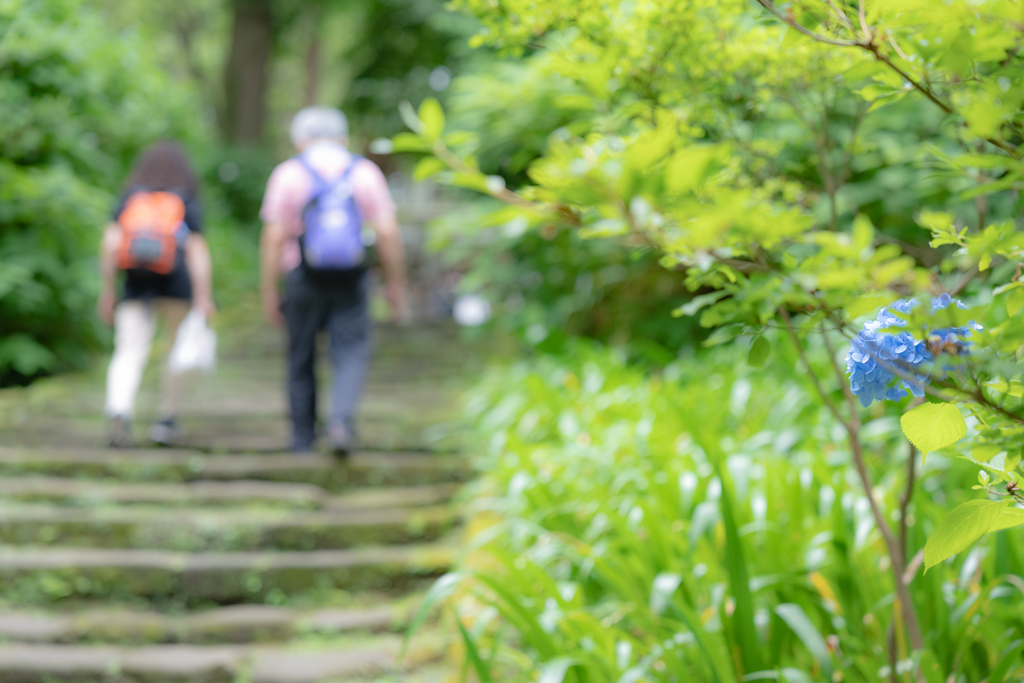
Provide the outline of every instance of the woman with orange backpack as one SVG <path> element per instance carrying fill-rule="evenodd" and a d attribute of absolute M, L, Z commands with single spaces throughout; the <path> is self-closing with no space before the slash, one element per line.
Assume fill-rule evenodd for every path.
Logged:
<path fill-rule="evenodd" d="M 104 231 L 100 252 L 101 292 L 97 308 L 100 318 L 115 329 L 115 347 L 107 377 L 106 413 L 110 420 L 109 446 L 122 448 L 132 446 L 131 425 L 135 401 L 158 321 L 161 317 L 166 334 L 172 339 L 191 307 L 209 318 L 215 313 L 212 295 L 212 270 L 209 250 L 202 233 L 202 218 L 198 195 L 199 182 L 182 148 L 174 142 L 160 142 L 145 150 L 137 160 L 113 214 L 113 220 Z M 159 406 L 160 420 L 150 427 L 150 441 L 169 446 L 178 436 L 177 411 L 183 388 L 183 374 L 164 368 Z M 118 272 L 124 272 L 123 293 L 119 302 L 115 289 Z"/>

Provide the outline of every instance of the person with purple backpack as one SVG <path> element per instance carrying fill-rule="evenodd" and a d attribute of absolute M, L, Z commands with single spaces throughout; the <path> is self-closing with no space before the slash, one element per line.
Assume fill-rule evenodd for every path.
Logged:
<path fill-rule="evenodd" d="M 261 237 L 261 295 L 265 317 L 272 324 L 288 327 L 288 390 L 293 430 L 291 448 L 296 453 L 312 452 L 315 443 L 317 410 L 315 370 L 316 337 L 324 329 L 329 335 L 333 379 L 331 412 L 327 432 L 332 452 L 344 456 L 355 446 L 354 414 L 365 380 L 371 354 L 365 243 L 373 241 L 384 274 L 386 295 L 394 319 L 399 322 L 407 317 L 405 255 L 395 209 L 384 175 L 374 163 L 347 150 L 348 124 L 343 112 L 329 107 L 307 107 L 294 116 L 289 135 L 299 154 L 277 166 L 269 178 L 260 213 L 264 225 Z M 279 288 L 284 281 L 283 300 Z"/>

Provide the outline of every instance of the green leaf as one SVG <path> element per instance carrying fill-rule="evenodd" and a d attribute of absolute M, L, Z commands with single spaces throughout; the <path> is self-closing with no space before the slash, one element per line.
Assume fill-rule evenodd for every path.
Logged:
<path fill-rule="evenodd" d="M 584 94 L 564 94 L 556 97 L 553 102 L 556 108 L 569 110 L 594 110 L 596 101 L 592 96 Z"/>
<path fill-rule="evenodd" d="M 410 640 L 414 634 L 426 620 L 433 610 L 450 597 L 462 582 L 466 579 L 466 575 L 458 573 L 449 573 L 440 577 L 431 587 L 426 594 L 418 610 L 411 620 L 397 658 L 401 662 L 407 649 Z"/>
<path fill-rule="evenodd" d="M 408 101 L 404 100 L 398 104 L 399 115 L 407 127 L 415 133 L 419 135 L 423 135 L 424 127 L 423 122 L 421 121 L 416 112 Z"/>
<path fill-rule="evenodd" d="M 429 152 L 431 149 L 431 145 L 419 135 L 408 132 L 396 134 L 391 141 L 393 146 L 392 151 L 396 153 L 403 152 Z"/>
<path fill-rule="evenodd" d="M 456 622 L 466 648 L 467 657 L 473 666 L 481 683 L 491 683 L 493 679 L 486 664 L 480 656 L 479 651 L 471 636 L 463 624 L 461 619 L 456 615 Z"/>
<path fill-rule="evenodd" d="M 422 135 L 428 140 L 432 142 L 441 138 L 444 132 L 445 122 L 445 116 L 442 108 L 439 102 L 434 98 L 427 98 L 422 103 L 418 112 L 418 117 L 423 125 Z"/>
<path fill-rule="evenodd" d="M 675 309 L 672 313 L 673 317 L 689 316 L 693 316 L 701 309 L 716 302 L 730 293 L 723 290 L 719 290 L 711 293 L 699 295 L 694 297 L 687 303 Z"/>
<path fill-rule="evenodd" d="M 1024 510 L 1008 507 L 1010 500 L 992 501 L 985 499 L 979 499 L 966 502 L 954 509 L 939 525 L 935 532 L 927 541 L 924 550 L 925 570 L 964 550 L 987 533 L 1024 524 Z"/>
<path fill-rule="evenodd" d="M 833 666 L 827 643 L 801 606 L 793 603 L 778 604 L 774 611 L 793 631 L 818 662 L 829 681 L 832 676 Z"/>
<path fill-rule="evenodd" d="M 477 171 L 472 172 L 456 172 L 451 177 L 450 184 L 456 186 L 477 191 L 484 194 L 491 194 L 491 188 L 488 184 L 486 175 Z"/>
<path fill-rule="evenodd" d="M 52 368 L 57 363 L 57 358 L 51 351 L 27 334 L 20 333 L 5 337 L 0 337 L 0 372 L 10 367 L 17 372 L 27 376 Z"/>
<path fill-rule="evenodd" d="M 731 482 L 725 469 L 718 467 L 718 473 L 722 488 L 720 509 L 725 530 L 726 548 L 726 566 L 729 578 L 729 586 L 735 601 L 735 606 L 730 625 L 730 629 L 735 645 L 739 650 L 744 672 L 749 673 L 761 670 L 763 666 L 763 655 L 754 620 L 755 610 L 750 589 L 749 570 L 742 542 L 735 520 L 734 499 Z"/>
<path fill-rule="evenodd" d="M 966 423 L 959 409 L 952 403 L 924 403 L 901 416 L 901 424 L 904 434 L 923 454 L 953 445 L 966 435 Z"/>
<path fill-rule="evenodd" d="M 1013 317 L 1024 305 L 1024 289 L 1020 288 L 1013 288 L 1009 294 L 1006 301 L 1006 309 L 1009 317 Z"/>
<path fill-rule="evenodd" d="M 417 164 L 413 173 L 414 180 L 418 181 L 422 181 L 427 179 L 438 173 L 448 169 L 447 164 L 435 157 L 428 156 L 420 160 Z"/>
<path fill-rule="evenodd" d="M 759 334 L 752 342 L 748 352 L 747 361 L 750 366 L 759 369 L 763 367 L 770 353 L 771 346 L 767 339 L 763 336 Z"/>
<path fill-rule="evenodd" d="M 1007 394 L 1013 397 L 1019 398 L 1024 397 L 1024 382 L 1017 380 L 1012 380 L 1008 382 L 994 382 L 984 385 L 997 392 Z"/>
<path fill-rule="evenodd" d="M 1011 642 L 998 662 L 989 673 L 988 680 L 992 683 L 1005 683 L 1010 680 L 1010 672 L 1018 663 L 1020 655 L 1024 649 L 1024 640 L 1016 640 Z"/>
<path fill-rule="evenodd" d="M 682 581 L 682 577 L 679 573 L 662 572 L 657 575 L 653 581 L 649 600 L 649 604 L 651 611 L 658 615 L 662 614 L 665 610 Z"/>
<path fill-rule="evenodd" d="M 858 214 L 853 223 L 853 237 L 854 245 L 859 252 L 873 244 L 875 230 L 869 218 L 862 214 Z"/>
<path fill-rule="evenodd" d="M 882 306 L 892 301 L 894 297 L 889 294 L 880 294 L 877 293 L 861 296 L 846 307 L 846 314 L 851 320 L 865 314 L 873 312 Z"/>
<path fill-rule="evenodd" d="M 973 446 L 971 451 L 973 459 L 979 462 L 986 463 L 1001 452 L 1003 450 L 1001 446 L 993 444 L 977 444 Z"/>
<path fill-rule="evenodd" d="M 575 659 L 568 657 L 560 657 L 545 664 L 541 671 L 538 683 L 563 683 L 565 676 L 569 669 L 577 663 Z"/>

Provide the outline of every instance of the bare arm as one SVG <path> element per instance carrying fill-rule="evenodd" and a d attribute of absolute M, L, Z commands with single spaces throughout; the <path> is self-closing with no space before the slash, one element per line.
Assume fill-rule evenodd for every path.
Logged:
<path fill-rule="evenodd" d="M 406 270 L 404 246 L 396 216 L 392 211 L 373 224 L 377 234 L 377 252 L 384 273 L 387 298 L 391 307 L 393 319 L 397 322 L 405 322 L 409 314 L 406 297 L 407 274 Z"/>
<path fill-rule="evenodd" d="M 264 223 L 261 235 L 260 246 L 261 280 L 260 287 L 264 313 L 268 322 L 276 326 L 282 325 L 284 321 L 280 309 L 279 283 L 281 274 L 280 268 L 282 249 L 287 237 L 287 232 L 283 223 L 279 222 Z"/>
<path fill-rule="evenodd" d="M 185 262 L 192 285 L 193 295 L 193 307 L 199 309 L 209 319 L 215 314 L 216 310 L 213 302 L 212 287 L 212 263 L 208 245 L 203 234 L 190 232 L 185 243 Z"/>
<path fill-rule="evenodd" d="M 121 239 L 121 227 L 115 223 L 109 223 L 105 229 L 101 241 L 99 257 L 101 285 L 100 295 L 97 305 L 97 312 L 102 321 L 110 326 L 113 322 L 114 308 L 116 301 L 115 283 L 117 270 L 116 255 Z"/>

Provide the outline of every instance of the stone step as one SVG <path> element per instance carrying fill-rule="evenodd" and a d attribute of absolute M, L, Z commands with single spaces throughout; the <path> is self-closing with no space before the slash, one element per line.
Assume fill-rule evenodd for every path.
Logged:
<path fill-rule="evenodd" d="M 272 605 L 236 605 L 183 614 L 107 609 L 93 609 L 64 614 L 29 612 L 0 612 L 0 640 L 27 643 L 73 643 L 142 644 L 165 643 L 215 644 L 283 641 L 306 634 L 328 635 L 347 632 L 396 630 L 408 621 L 414 602 L 385 603 L 359 609 L 323 609 L 305 612 Z"/>
<path fill-rule="evenodd" d="M 176 509 L 148 506 L 117 506 L 74 508 L 36 504 L 2 504 L 0 508 L 0 544 L 56 544 L 64 546 L 104 548 L 146 548 L 191 551 L 224 551 L 268 549 L 289 550 L 338 549 L 360 546 L 396 544 L 435 539 L 452 527 L 453 514 L 446 506 L 365 509 L 307 512 L 293 510 L 192 508 Z M 165 491 L 164 487 L 181 485 L 157 485 L 157 491 Z"/>
<path fill-rule="evenodd" d="M 131 504 L 135 503 L 177 505 L 268 505 L 295 508 L 315 509 L 321 507 L 328 494 L 323 488 L 312 484 L 270 482 L 255 480 L 217 481 L 199 481 L 180 483 L 129 482 L 123 483 L 111 480 L 95 480 L 54 477 L 0 477 L 0 496 L 10 500 L 52 500 L 78 506 L 94 506 L 104 504 Z"/>
<path fill-rule="evenodd" d="M 400 671 L 397 657 L 400 647 L 399 636 L 378 636 L 360 643 L 328 644 L 316 648 L 261 645 L 248 646 L 153 645 L 134 648 L 103 646 L 15 644 L 0 645 L 0 683 L 38 683 L 82 681 L 131 681 L 161 683 L 227 683 L 241 679 L 256 683 L 318 683 L 330 681 L 348 681 Z M 410 649 L 400 666 L 409 668 L 440 659 L 444 650 L 442 640 L 426 639 Z"/>
<path fill-rule="evenodd" d="M 190 409 L 199 412 L 198 416 L 183 414 L 183 432 L 179 440 L 182 446 L 216 452 L 241 453 L 263 453 L 286 451 L 290 442 L 290 423 L 280 415 L 283 410 L 258 403 L 248 415 L 237 410 L 225 411 L 213 397 L 198 398 Z M 100 413 L 70 414 L 63 411 L 44 409 L 27 409 L 23 407 L 0 415 L 0 443 L 28 446 L 61 445 L 68 447 L 100 447 L 106 444 L 107 421 Z M 399 449 L 420 447 L 424 444 L 423 433 L 428 427 L 449 417 L 448 400 L 438 402 L 436 396 L 413 400 L 410 392 L 410 401 L 392 400 L 385 411 L 375 411 L 359 416 L 358 427 L 362 443 L 375 448 Z M 147 446 L 147 421 L 140 418 L 133 427 L 134 443 Z M 239 387 L 238 392 L 244 395 L 245 389 Z"/>
<path fill-rule="evenodd" d="M 375 489 L 353 489 L 345 493 L 335 494 L 313 484 L 256 480 L 205 480 L 185 482 L 122 482 L 114 480 L 75 479 L 64 477 L 28 476 L 24 477 L 0 477 L 0 496 L 8 500 L 29 501 L 52 501 L 76 507 L 94 507 L 112 504 L 155 504 L 173 506 L 234 506 L 255 505 L 307 509 L 320 509 L 338 512 L 429 505 L 446 501 L 457 490 L 458 484 L 448 483 Z"/>
<path fill-rule="evenodd" d="M 0 443 L 27 448 L 56 447 L 71 449 L 82 447 L 99 448 L 106 444 L 105 428 L 85 430 L 70 430 L 28 425 L 15 428 L 0 428 Z M 283 452 L 288 449 L 289 440 L 285 432 L 271 435 L 216 433 L 205 435 L 187 435 L 181 439 L 184 446 L 214 453 L 259 453 L 266 454 Z M 386 450 L 414 450 L 434 445 L 425 434 L 426 425 L 404 425 L 392 420 L 386 423 L 372 424 L 361 429 L 362 441 L 375 449 Z"/>
<path fill-rule="evenodd" d="M 334 491 L 355 486 L 396 486 L 466 480 L 469 473 L 465 460 L 458 456 L 411 452 L 366 451 L 354 453 L 343 461 L 324 455 L 297 456 L 290 454 L 236 455 L 209 455 L 187 449 L 137 449 L 125 450 L 41 447 L 0 447 L 0 475 L 27 474 L 86 477 L 113 477 L 121 481 L 158 481 L 179 482 L 209 479 L 252 479 L 311 483 Z"/>
<path fill-rule="evenodd" d="M 5 546 L 0 549 L 0 597 L 15 605 L 44 605 L 67 599 L 106 600 L 183 604 L 257 602 L 342 591 L 377 590 L 390 593 L 406 589 L 444 572 L 453 561 L 455 539 L 430 544 L 374 547 L 343 550 L 194 553 L 154 550 Z"/>

